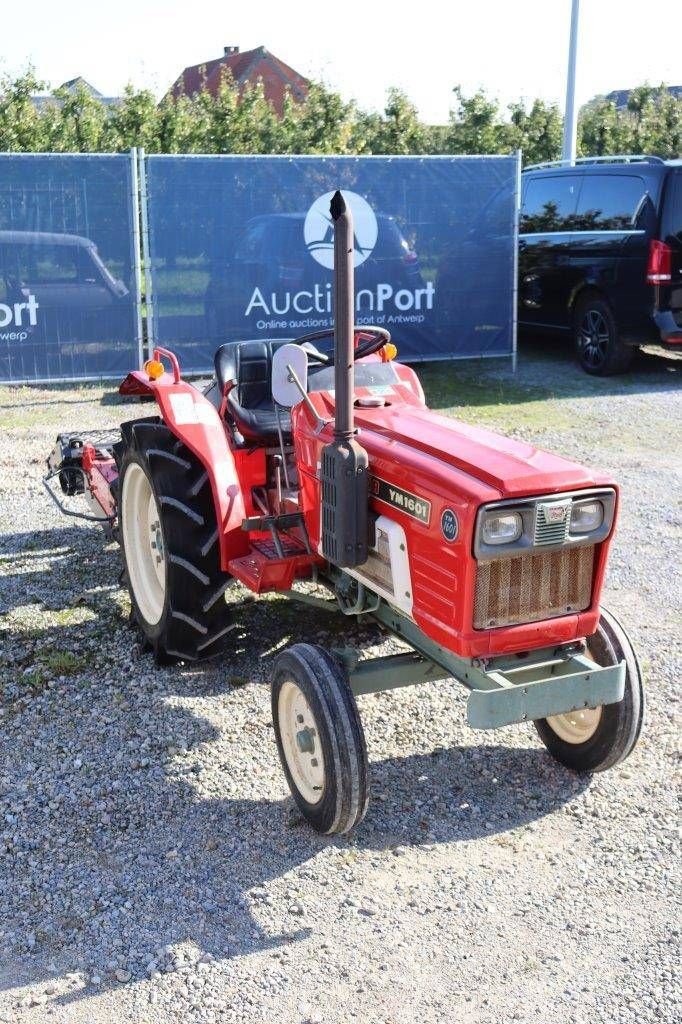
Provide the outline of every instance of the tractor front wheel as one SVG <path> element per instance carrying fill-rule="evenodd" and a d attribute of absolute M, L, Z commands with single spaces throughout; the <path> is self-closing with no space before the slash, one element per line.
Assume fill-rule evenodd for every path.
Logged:
<path fill-rule="evenodd" d="M 626 668 L 624 696 L 620 702 L 561 714 L 534 722 L 540 737 L 551 755 L 558 761 L 577 772 L 583 773 L 604 771 L 623 761 L 633 750 L 641 734 L 645 711 L 645 696 L 640 666 L 635 652 L 622 626 L 612 614 L 603 608 L 597 632 L 587 640 L 588 653 L 599 665 L 610 666 L 625 661 Z"/>
<path fill-rule="evenodd" d="M 230 612 L 223 596 L 232 578 L 220 569 L 218 534 L 208 474 L 195 457 L 158 418 L 124 424 L 122 429 L 124 445 L 118 487 L 120 536 L 134 619 L 159 663 L 205 658 L 220 653 L 232 628 Z"/>
<path fill-rule="evenodd" d="M 355 699 L 345 674 L 338 662 L 319 646 L 301 643 L 287 649 L 277 658 L 272 688 L 272 714 L 279 755 L 290 790 L 302 814 L 315 830 L 324 834 L 346 833 L 363 819 L 368 801 L 368 766 L 364 734 Z"/>

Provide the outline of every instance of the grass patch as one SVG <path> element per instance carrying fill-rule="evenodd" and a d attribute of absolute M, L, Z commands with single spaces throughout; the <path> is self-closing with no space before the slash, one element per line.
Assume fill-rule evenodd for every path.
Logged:
<path fill-rule="evenodd" d="M 22 680 L 30 689 L 36 693 L 40 692 L 45 686 L 48 681 L 48 676 L 42 668 L 36 667 L 29 672 L 22 675 Z"/>
<path fill-rule="evenodd" d="M 101 404 L 111 404 L 114 395 L 117 404 L 131 401 L 117 396 L 118 379 L 111 381 L 40 385 L 36 384 L 0 386 L 0 430 L 21 429 L 44 426 L 57 426 L 62 429 L 75 428 L 92 407 Z"/>
<path fill-rule="evenodd" d="M 514 377 L 488 377 L 489 367 L 478 363 L 438 362 L 434 362 L 416 368 L 425 392 L 427 403 L 434 410 L 443 411 L 454 408 L 508 405 L 516 405 L 530 401 L 540 401 L 555 397 L 554 393 L 544 387 L 523 383 Z"/>
<path fill-rule="evenodd" d="M 64 627 L 84 624 L 84 623 L 95 620 L 97 617 L 91 608 L 83 604 L 78 604 L 71 607 L 64 608 L 52 613 L 53 624 L 57 626 Z"/>
<path fill-rule="evenodd" d="M 510 375 L 501 377 L 485 375 L 489 368 L 476 363 L 476 371 L 470 364 L 446 363 L 431 363 L 418 369 L 429 407 L 441 414 L 499 430 L 527 429 L 533 432 L 549 428 L 554 430 L 568 428 L 574 425 L 575 417 L 571 415 L 565 404 L 548 388 L 523 382 Z"/>
<path fill-rule="evenodd" d="M 87 662 L 84 657 L 76 655 L 69 651 L 54 649 L 38 655 L 39 661 L 55 675 L 65 676 L 78 674 L 87 668 Z"/>

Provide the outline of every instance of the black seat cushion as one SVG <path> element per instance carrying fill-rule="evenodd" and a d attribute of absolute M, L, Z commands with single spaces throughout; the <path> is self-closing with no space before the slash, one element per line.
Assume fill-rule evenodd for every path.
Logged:
<path fill-rule="evenodd" d="M 287 341 L 266 341 L 255 340 L 225 343 L 216 351 L 214 360 L 219 393 L 223 393 L 226 382 L 233 380 L 237 382 L 228 396 L 228 412 L 240 433 L 248 440 L 256 440 L 263 444 L 278 443 L 278 422 L 271 390 L 272 354 Z M 291 443 L 291 422 L 289 410 L 279 409 L 279 417 L 285 442 Z"/>

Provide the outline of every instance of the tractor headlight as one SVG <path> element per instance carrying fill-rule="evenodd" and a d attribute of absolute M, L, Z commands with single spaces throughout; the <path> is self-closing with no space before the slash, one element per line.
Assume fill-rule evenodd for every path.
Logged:
<path fill-rule="evenodd" d="M 601 501 L 597 500 L 587 500 L 589 501 L 574 502 L 572 508 L 569 528 L 571 533 L 576 534 L 585 534 L 590 533 L 600 528 L 604 519 L 604 507 Z"/>
<path fill-rule="evenodd" d="M 485 544 L 496 545 L 513 543 L 521 537 L 523 526 L 521 514 L 514 512 L 496 512 L 490 511 L 483 520 L 481 537 Z"/>

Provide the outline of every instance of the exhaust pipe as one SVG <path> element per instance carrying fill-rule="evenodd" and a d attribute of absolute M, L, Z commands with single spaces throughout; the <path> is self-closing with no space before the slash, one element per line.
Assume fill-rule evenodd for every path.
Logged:
<path fill-rule="evenodd" d="M 335 440 L 349 440 L 354 432 L 353 400 L 354 390 L 354 275 L 353 252 L 354 233 L 352 213 L 346 204 L 340 191 L 336 191 L 331 201 L 330 210 L 334 226 L 334 286 L 333 293 L 334 327 L 335 389 Z"/>
<path fill-rule="evenodd" d="M 368 455 L 355 438 L 353 407 L 354 397 L 354 275 L 353 259 L 354 239 L 352 213 L 338 190 L 331 199 L 330 210 L 334 226 L 334 332 L 335 410 L 334 441 L 323 448 L 321 463 L 322 501 L 322 555 L 340 568 L 351 568 L 365 563 L 368 556 L 368 516 L 369 488 Z"/>

